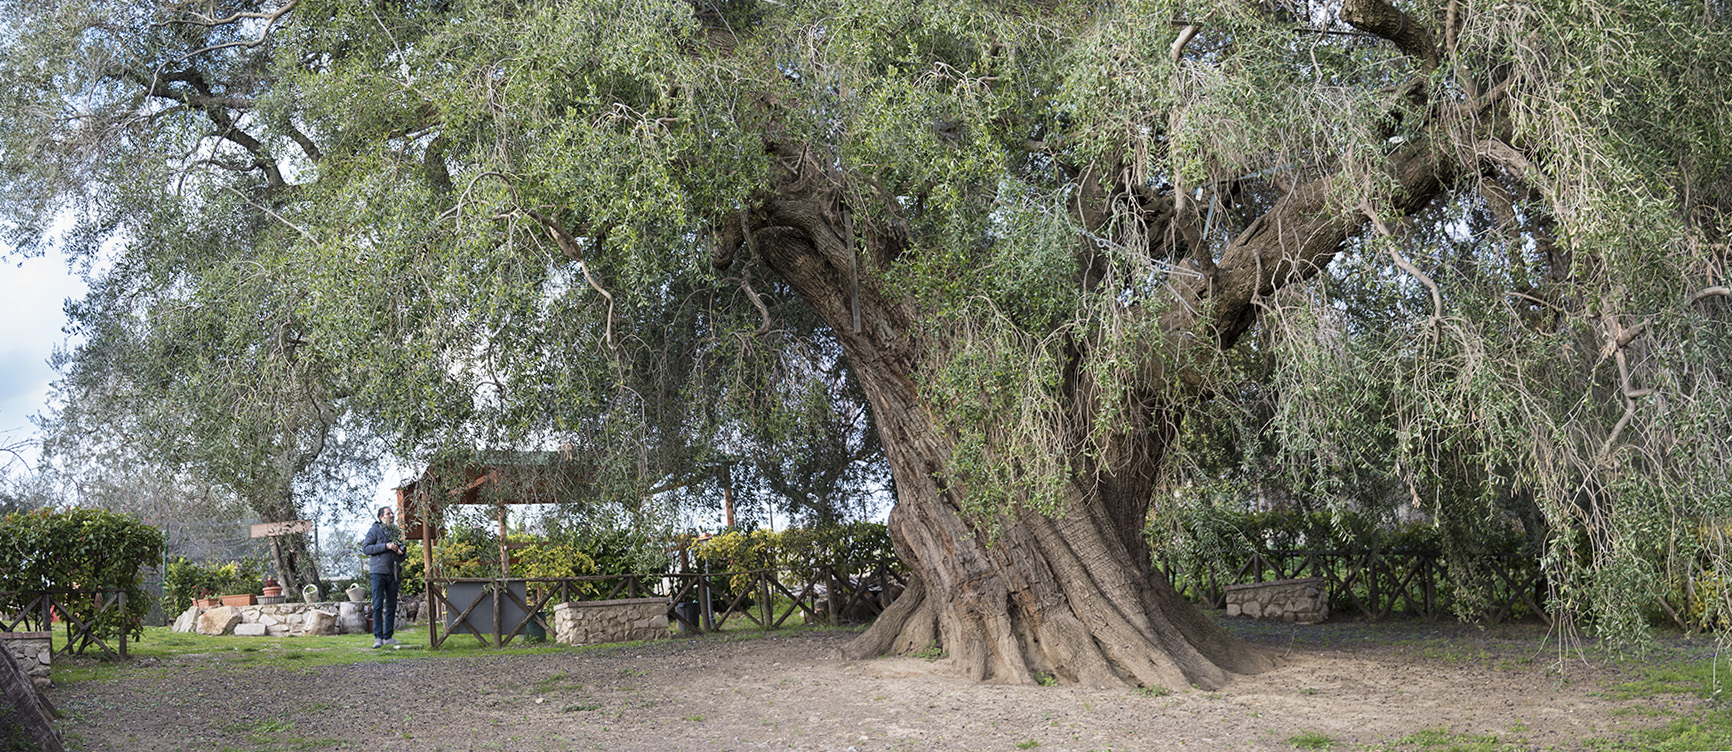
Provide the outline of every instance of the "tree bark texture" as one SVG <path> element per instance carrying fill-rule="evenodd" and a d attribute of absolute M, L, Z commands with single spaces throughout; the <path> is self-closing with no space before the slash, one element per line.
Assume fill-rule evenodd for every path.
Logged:
<path fill-rule="evenodd" d="M 718 264 L 749 239 L 763 257 L 832 328 L 867 394 L 897 483 L 898 501 L 888 520 L 895 547 L 914 572 L 914 584 L 847 651 L 853 658 L 940 648 L 959 671 L 978 681 L 1033 684 L 1046 676 L 1086 684 L 1216 688 L 1238 675 L 1269 669 L 1272 658 L 1228 635 L 1179 596 L 1152 568 L 1142 532 L 1159 470 L 1184 411 L 1158 384 L 1184 375 L 1152 352 L 1126 424 L 1114 427 L 1105 449 L 1073 463 L 1082 470 L 1069 487 L 1061 515 L 1010 512 L 993 540 L 982 538 L 962 511 L 963 489 L 951 487 L 949 442 L 930 417 L 913 377 L 927 357 L 911 304 L 883 293 L 869 275 L 851 276 L 852 265 L 882 269 L 897 253 L 895 228 L 859 228 L 846 221 L 839 176 L 796 147 L 771 145 L 782 167 L 775 186 L 738 226 L 723 228 Z M 1161 325 L 1183 347 L 1228 347 L 1249 326 L 1256 296 L 1316 274 L 1365 222 L 1364 216 L 1338 220 L 1325 210 L 1326 183 L 1321 179 L 1293 190 L 1231 243 L 1211 272 L 1172 287 L 1183 303 L 1168 307 Z M 1421 145 L 1395 159 L 1405 205 L 1422 205 L 1439 191 L 1440 163 Z M 1073 366 L 1065 381 L 1072 408 L 1085 415 L 1094 391 L 1083 368 Z"/>

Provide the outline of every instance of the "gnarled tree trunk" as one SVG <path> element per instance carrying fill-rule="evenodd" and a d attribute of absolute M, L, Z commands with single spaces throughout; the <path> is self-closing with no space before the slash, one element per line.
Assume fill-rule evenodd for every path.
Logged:
<path fill-rule="evenodd" d="M 1341 218 L 1325 209 L 1326 178 L 1293 189 L 1240 235 L 1205 273 L 1172 284 L 1180 303 L 1167 307 L 1160 324 L 1173 343 L 1168 356 L 1148 354 L 1147 381 L 1133 396 L 1124 424 L 1111 427 L 1108 450 L 1074 458 L 1071 467 L 1085 468 L 1071 484 L 1062 514 L 1014 513 L 991 541 L 978 535 L 963 511 L 961 490 L 951 487 L 949 442 L 932 422 L 913 378 L 929 358 L 911 303 L 889 297 L 861 267 L 884 268 L 898 250 L 891 228 L 865 228 L 866 252 L 857 256 L 835 175 L 800 174 L 818 168 L 796 147 L 774 148 L 785 156 L 775 190 L 739 224 L 725 228 L 719 260 L 730 257 L 742 241 L 750 244 L 834 330 L 869 399 L 897 483 L 898 501 L 889 518 L 892 540 L 918 580 L 848 651 L 856 657 L 940 647 L 964 674 L 982 681 L 1030 684 L 1046 674 L 1085 684 L 1218 688 L 1236 674 L 1265 670 L 1272 659 L 1220 630 L 1153 573 L 1142 532 L 1157 474 L 1184 411 L 1161 381 L 1182 378 L 1183 348 L 1229 347 L 1251 322 L 1254 297 L 1315 274 L 1366 220 Z M 1402 209 L 1422 205 L 1438 193 L 1443 167 L 1423 143 L 1396 155 L 1392 175 L 1404 188 Z M 1090 354 L 1078 351 L 1067 370 L 1065 396 L 1081 418 L 1096 395 L 1081 364 Z"/>

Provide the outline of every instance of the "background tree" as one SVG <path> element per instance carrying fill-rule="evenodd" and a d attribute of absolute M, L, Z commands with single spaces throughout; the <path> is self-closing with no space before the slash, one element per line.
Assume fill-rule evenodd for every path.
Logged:
<path fill-rule="evenodd" d="M 1700 510 L 1724 511 L 1725 340 L 1728 62 L 1725 7 L 1633 0 L 1509 5 L 1342 3 L 591 2 L 183 6 L 13 5 L 4 150 L 7 204 L 21 229 L 37 228 L 74 197 L 92 202 L 83 229 L 92 243 L 124 236 L 137 258 L 174 266 L 182 238 L 145 244 L 162 205 L 204 232 L 241 229 L 249 259 L 284 287 L 297 341 L 343 369 L 344 394 L 407 456 L 442 442 L 473 447 L 572 445 L 635 488 L 697 463 L 756 376 L 786 338 L 767 300 L 798 302 L 817 324 L 796 331 L 835 342 L 866 399 L 897 485 L 890 535 L 917 582 L 850 650 L 858 656 L 941 643 L 958 669 L 977 679 L 1214 686 L 1270 664 L 1187 606 L 1150 571 L 1142 525 L 1188 415 L 1230 396 L 1229 351 L 1259 325 L 1272 350 L 1285 452 L 1327 478 L 1366 427 L 1394 436 L 1399 463 L 1354 469 L 1398 483 L 1442 514 L 1485 520 L 1498 494 L 1531 494 L 1553 533 L 1544 557 L 1560 583 L 1559 605 L 1627 633 L 1649 569 L 1641 552 L 1661 519 L 1681 533 Z"/>

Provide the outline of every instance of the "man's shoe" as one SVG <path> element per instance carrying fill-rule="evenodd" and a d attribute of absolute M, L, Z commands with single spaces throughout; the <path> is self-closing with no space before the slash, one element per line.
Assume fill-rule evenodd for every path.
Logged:
<path fill-rule="evenodd" d="M 376 649 L 385 646 L 385 641 L 376 638 L 374 642 L 371 647 Z"/>
<path fill-rule="evenodd" d="M 393 637 L 394 638 L 388 638 L 383 641 L 383 645 L 387 646 L 396 647 L 403 644 Z"/>

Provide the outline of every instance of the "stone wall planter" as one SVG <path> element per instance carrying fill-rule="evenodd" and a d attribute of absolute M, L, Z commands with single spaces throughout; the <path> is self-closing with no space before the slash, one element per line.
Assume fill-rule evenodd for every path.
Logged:
<path fill-rule="evenodd" d="M 554 606 L 553 612 L 556 641 L 563 644 L 580 645 L 669 638 L 668 601 L 664 598 L 642 598 L 599 601 L 566 602 Z"/>
<path fill-rule="evenodd" d="M 1256 583 L 1249 583 L 1226 586 L 1225 591 L 1227 617 L 1243 616 L 1267 620 L 1314 624 L 1328 619 L 1327 588 L 1324 578 L 1303 578 Z"/>
<path fill-rule="evenodd" d="M 222 605 L 238 607 L 254 605 L 256 596 L 253 594 L 241 594 L 237 595 L 225 595 L 220 598 Z"/>
<path fill-rule="evenodd" d="M 47 688 L 51 686 L 52 632 L 39 631 L 37 632 L 0 632 L 0 649 L 10 650 L 33 684 L 39 688 Z"/>

